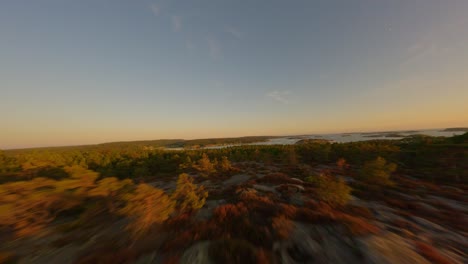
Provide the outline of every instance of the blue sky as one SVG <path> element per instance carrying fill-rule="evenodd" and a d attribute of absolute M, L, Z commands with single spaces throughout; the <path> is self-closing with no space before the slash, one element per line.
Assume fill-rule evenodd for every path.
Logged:
<path fill-rule="evenodd" d="M 257 135 L 270 135 L 468 126 L 468 0 L 354 0 L 292 1 L 260 0 L 244 1 L 212 0 L 186 1 L 94 0 L 1 0 L 0 8 L 0 148 L 98 143 L 110 141 L 167 138 L 194 138 Z"/>

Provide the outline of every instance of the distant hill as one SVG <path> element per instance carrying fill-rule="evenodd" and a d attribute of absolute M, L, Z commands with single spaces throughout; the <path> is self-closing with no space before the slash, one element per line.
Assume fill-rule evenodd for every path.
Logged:
<path fill-rule="evenodd" d="M 460 132 L 460 131 L 464 132 L 468 132 L 468 127 L 460 127 L 456 128 L 447 128 L 441 131 L 446 132 Z"/>
<path fill-rule="evenodd" d="M 113 142 L 90 145 L 69 146 L 49 147 L 17 149 L 4 150 L 10 152 L 21 152 L 33 150 L 56 150 L 60 151 L 79 150 L 104 149 L 130 149 L 146 147 L 147 148 L 200 148 L 209 146 L 239 144 L 245 144 L 257 142 L 263 142 L 276 137 L 272 136 L 244 136 L 246 137 L 228 138 L 219 138 L 197 139 L 190 140 L 178 139 L 167 139 L 151 140 L 131 141 Z"/>

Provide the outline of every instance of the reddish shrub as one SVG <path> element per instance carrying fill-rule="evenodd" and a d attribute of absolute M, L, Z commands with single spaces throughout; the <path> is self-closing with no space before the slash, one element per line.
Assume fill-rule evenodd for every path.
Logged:
<path fill-rule="evenodd" d="M 256 252 L 257 262 L 255 263 L 260 264 L 268 264 L 272 263 L 271 258 L 271 253 L 270 253 L 264 249 L 258 249 Z"/>
<path fill-rule="evenodd" d="M 439 264 L 451 264 L 452 262 L 448 259 L 439 253 L 439 251 L 432 246 L 423 242 L 415 241 L 415 245 L 418 252 L 432 263 Z"/>
<path fill-rule="evenodd" d="M 177 250 L 185 248 L 191 244 L 195 239 L 194 230 L 187 230 L 171 235 L 172 239 L 169 240 L 164 243 L 163 248 L 164 251 L 168 251 Z"/>
<path fill-rule="evenodd" d="M 370 234 L 377 234 L 380 230 L 378 227 L 370 223 L 364 219 L 347 215 L 342 217 L 344 218 L 342 219 L 344 224 L 347 228 L 350 233 L 355 236 L 362 236 Z"/>
<path fill-rule="evenodd" d="M 292 205 L 282 203 L 280 206 L 280 213 L 286 217 L 290 219 L 291 219 L 295 218 L 298 210 L 297 207 L 296 207 Z"/>
<path fill-rule="evenodd" d="M 374 217 L 374 216 L 370 210 L 368 208 L 359 206 L 352 205 L 348 205 L 345 209 L 345 212 L 349 214 L 354 216 L 358 216 L 367 219 L 373 219 Z"/>
<path fill-rule="evenodd" d="M 279 239 L 287 239 L 290 235 L 294 227 L 294 224 L 290 220 L 283 216 L 279 216 L 272 219 L 272 227 L 275 233 Z"/>
<path fill-rule="evenodd" d="M 248 210 L 246 206 L 242 203 L 237 203 L 239 204 L 229 204 L 218 206 L 218 207 L 214 209 L 214 217 L 220 222 L 231 221 L 231 220 L 240 216 L 248 214 Z"/>
<path fill-rule="evenodd" d="M 164 264 L 179 264 L 180 262 L 180 255 L 171 255 L 164 258 L 163 263 Z"/>

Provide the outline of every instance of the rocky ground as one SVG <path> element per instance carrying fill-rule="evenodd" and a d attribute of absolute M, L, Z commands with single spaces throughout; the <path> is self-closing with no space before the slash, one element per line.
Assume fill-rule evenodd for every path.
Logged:
<path fill-rule="evenodd" d="M 348 206 L 359 208 L 364 208 L 371 214 L 366 221 L 376 227 L 376 231 L 361 235 L 352 235 L 339 223 L 310 223 L 303 221 L 294 221 L 292 230 L 287 238 L 272 242 L 271 257 L 266 262 L 290 264 L 303 263 L 467 263 L 468 259 L 466 253 L 468 246 L 466 218 L 468 207 L 465 190 L 451 186 L 436 187 L 426 184 L 419 184 L 418 180 L 400 174 L 396 188 L 385 191 L 385 196 L 377 198 L 360 194 L 352 196 Z M 223 197 L 223 193 L 231 193 L 234 188 L 237 192 L 248 193 L 297 206 L 303 206 L 309 198 L 304 180 L 293 177 L 286 183 L 274 183 L 260 181 L 265 176 L 274 173 L 286 172 L 283 167 L 253 163 L 234 164 L 241 169 L 232 176 L 221 179 L 207 179 L 194 174 L 199 184 L 204 186 L 210 194 L 204 206 L 194 215 L 195 223 L 209 222 L 216 207 L 229 203 L 229 197 Z M 15 260 L 19 263 L 74 263 L 85 255 L 89 248 L 102 246 L 102 240 L 118 244 L 118 236 L 124 225 L 122 221 L 109 224 L 105 228 L 89 229 L 82 235 L 83 241 L 76 237 L 68 238 L 55 235 L 37 239 L 7 242 L 3 245 L 4 249 L 14 250 L 21 257 Z M 121 262 L 150 263 L 167 263 L 162 247 L 168 235 L 161 231 L 156 237 L 140 243 L 151 245 L 144 252 Z M 217 263 L 210 256 L 210 247 L 214 241 L 208 240 L 198 240 L 178 253 L 177 260 L 181 263 Z M 155 181 L 150 184 L 169 192 L 175 189 L 175 177 L 173 181 Z M 326 166 L 306 167 L 312 174 L 335 168 Z M 348 182 L 356 181 L 351 177 L 342 176 Z"/>

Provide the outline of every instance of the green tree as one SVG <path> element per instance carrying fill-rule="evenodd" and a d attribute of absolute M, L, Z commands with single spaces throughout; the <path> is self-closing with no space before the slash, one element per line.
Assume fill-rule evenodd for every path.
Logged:
<path fill-rule="evenodd" d="M 359 178 L 364 181 L 371 184 L 380 185 L 391 185 L 394 183 L 390 179 L 391 174 L 396 171 L 397 167 L 396 164 L 387 162 L 383 157 L 377 157 L 376 159 L 365 163 L 361 170 L 359 174 Z"/>
<path fill-rule="evenodd" d="M 333 206 L 345 205 L 351 198 L 350 194 L 352 189 L 348 186 L 344 180 L 340 178 L 336 178 L 328 175 L 321 175 L 317 176 L 310 176 L 305 180 L 312 183 L 316 186 L 316 194 L 318 199 L 323 201 Z"/>

